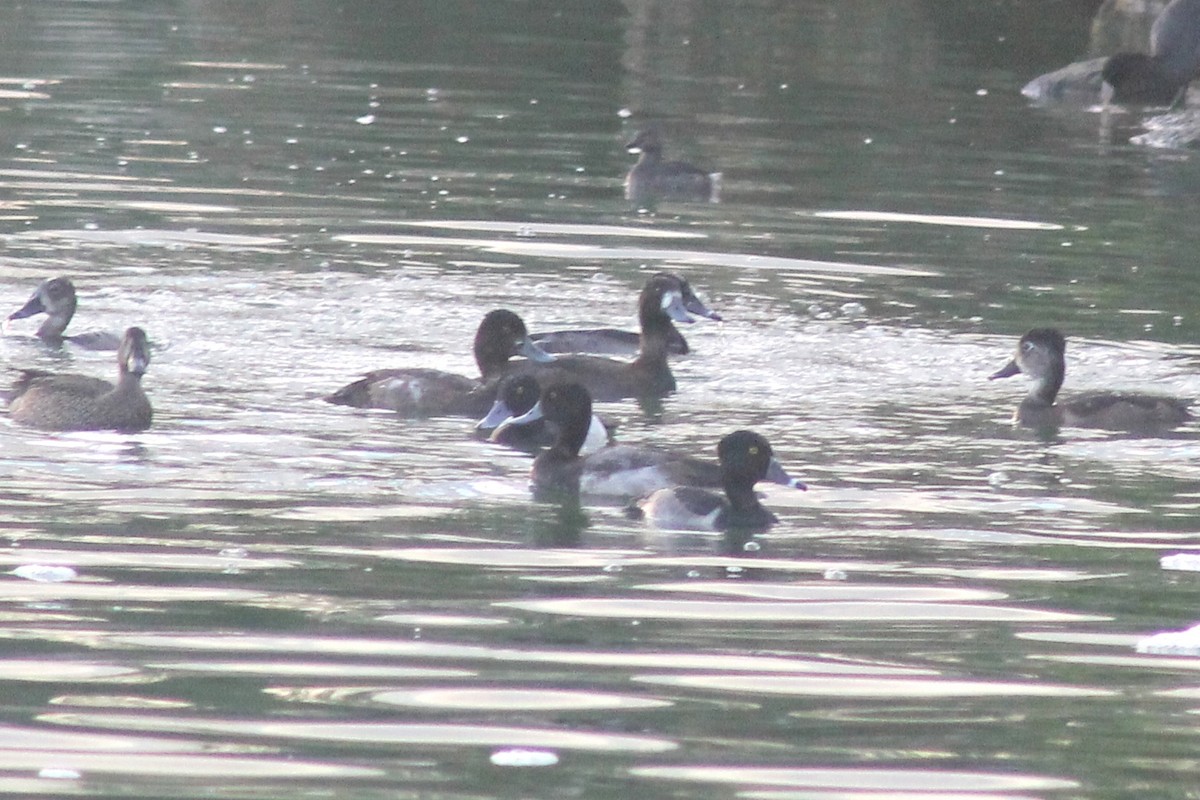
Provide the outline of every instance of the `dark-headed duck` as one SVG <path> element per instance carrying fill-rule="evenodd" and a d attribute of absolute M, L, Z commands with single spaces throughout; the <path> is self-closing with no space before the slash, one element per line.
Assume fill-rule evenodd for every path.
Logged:
<path fill-rule="evenodd" d="M 1017 408 L 1013 421 L 1029 427 L 1042 428 L 1056 428 L 1060 426 L 1086 427 L 1128 431 L 1149 431 L 1173 428 L 1191 419 L 1186 402 L 1169 397 L 1124 393 L 1088 393 L 1061 403 L 1054 402 L 1065 377 L 1065 337 L 1055 328 L 1035 328 L 1021 336 L 1015 356 L 989 379 L 1005 378 L 1021 373 L 1027 374 L 1033 382 L 1030 392 Z"/>
<path fill-rule="evenodd" d="M 608 355 L 633 355 L 637 353 L 640 339 L 639 333 L 611 328 L 564 330 L 532 334 L 531 338 L 544 350 L 551 353 L 584 353 Z M 697 296 L 687 280 L 676 274 L 670 274 L 681 282 L 684 306 L 690 313 L 719 321 L 721 317 L 707 308 L 703 301 Z M 689 344 L 672 322 L 667 342 L 668 352 L 674 354 L 686 354 L 690 352 Z"/>
<path fill-rule="evenodd" d="M 554 358 L 539 348 L 529 339 L 525 324 L 517 314 L 504 309 L 490 311 L 481 321 L 474 338 L 474 354 L 481 376 L 475 379 L 434 369 L 408 368 L 375 370 L 326 397 L 327 402 L 361 408 L 378 408 L 394 410 L 404 416 L 480 416 L 487 412 L 495 398 L 497 380 L 502 376 L 512 357 L 521 355 L 533 361 L 550 361 Z"/>
<path fill-rule="evenodd" d="M 476 432 L 487 436 L 488 440 L 526 451 L 533 451 L 552 444 L 557 436 L 545 419 L 518 425 L 511 423 L 511 419 L 523 416 L 535 406 L 540 396 L 540 389 L 535 377 L 527 372 L 507 376 L 501 380 L 496 400 L 487 415 L 476 424 Z M 593 414 L 586 437 L 580 451 L 584 456 L 610 444 L 611 430 L 600 418 Z"/>
<path fill-rule="evenodd" d="M 587 456 L 579 455 L 592 418 L 591 398 L 584 387 L 575 382 L 544 387 L 538 402 L 530 412 L 513 420 L 511 424 L 522 424 L 544 418 L 552 423 L 559 433 L 554 444 L 535 458 L 531 475 L 534 492 L 537 497 L 568 497 L 586 495 L 628 499 L 645 496 L 658 489 L 681 485 L 719 487 L 723 485 L 722 472 L 719 464 L 651 448 L 626 445 L 612 445 Z M 767 479 L 787 485 L 797 485 L 774 460 Z"/>
<path fill-rule="evenodd" d="M 115 385 L 98 378 L 74 374 L 56 374 L 35 370 L 24 371 L 8 394 L 10 417 L 17 423 L 42 429 L 68 431 L 91 430 L 141 431 L 149 427 L 152 420 L 152 407 L 141 386 L 141 379 L 151 361 L 147 336 L 141 328 L 131 327 L 126 331 L 118 352 L 119 377 Z"/>
<path fill-rule="evenodd" d="M 668 364 L 668 344 L 673 326 L 671 321 L 689 323 L 693 321 L 684 300 L 684 282 L 677 276 L 667 273 L 658 273 L 648 280 L 639 297 L 640 345 L 637 357 L 631 361 L 623 361 L 588 355 L 570 355 L 558 357 L 552 363 L 528 365 L 544 390 L 547 385 L 571 381 L 582 383 L 595 400 L 609 401 L 630 398 L 657 398 L 674 391 L 676 383 Z"/>
<path fill-rule="evenodd" d="M 627 174 L 625 184 L 625 197 L 636 208 L 651 208 L 659 201 L 685 201 L 718 202 L 721 178 L 721 173 L 709 173 L 688 163 L 680 161 L 664 161 L 662 140 L 657 126 L 651 125 L 638 132 L 626 146 L 627 152 L 639 154 L 639 160 Z"/>
<path fill-rule="evenodd" d="M 1157 17 L 1151 29 L 1149 54 L 1128 52 L 1115 54 L 1107 59 L 1102 70 L 1102 101 L 1153 106 L 1174 105 L 1184 94 L 1190 81 L 1200 73 L 1200 0 L 1172 0 Z"/>
<path fill-rule="evenodd" d="M 765 529 L 778 521 L 777 517 L 762 505 L 754 489 L 756 483 L 766 479 L 778 464 L 766 439 L 753 431 L 739 430 L 722 438 L 717 447 L 724 496 L 698 487 L 684 486 L 659 489 L 627 509 L 630 517 L 643 519 L 657 527 L 666 529 L 723 531 L 733 529 L 756 531 Z M 792 480 L 790 485 L 800 489 L 806 488 L 801 482 Z"/>

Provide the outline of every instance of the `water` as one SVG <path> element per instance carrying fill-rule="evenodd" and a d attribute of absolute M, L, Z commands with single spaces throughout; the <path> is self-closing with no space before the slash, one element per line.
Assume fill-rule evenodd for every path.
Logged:
<path fill-rule="evenodd" d="M 0 792 L 12 795 L 231 798 L 296 796 L 868 798 L 1194 797 L 1195 657 L 1138 654 L 1139 639 L 1196 622 L 1193 576 L 1159 569 L 1159 556 L 1198 548 L 1196 426 L 1156 439 L 1067 429 L 1049 441 L 1008 425 L 1023 379 L 988 383 L 1029 326 L 1059 324 L 1070 336 L 1067 392 L 1112 386 L 1199 397 L 1194 220 L 1200 177 L 1190 153 L 1127 146 L 1138 120 L 1029 108 L 1017 90 L 1032 75 L 1083 54 L 1090 9 L 1085 3 L 626 3 L 561 6 L 527 3 L 27 4 L 3 10 L 0 309 L 16 309 L 42 277 L 67 273 L 81 290 L 75 331 L 144 326 L 156 344 L 146 383 L 157 417 L 146 434 L 49 434 L 1 425 L 0 595 Z M 686 331 L 695 353 L 674 363 L 680 390 L 656 408 L 605 404 L 623 439 L 706 453 L 732 427 L 757 428 L 810 491 L 764 490 L 783 523 L 750 544 L 701 535 L 650 533 L 604 505 L 577 513 L 529 500 L 526 456 L 474 441 L 463 419 L 405 420 L 319 401 L 365 369 L 411 365 L 473 372 L 469 339 L 489 308 L 517 309 L 533 329 L 634 324 L 634 295 L 650 270 L 680 270 L 725 323 L 699 322 Z M 632 214 L 620 200 L 625 136 L 649 113 L 664 122 L 670 153 L 726 173 L 721 205 L 668 205 L 652 216 Z M 44 348 L 23 320 L 0 343 L 5 364 L 112 375 L 112 354 Z"/>

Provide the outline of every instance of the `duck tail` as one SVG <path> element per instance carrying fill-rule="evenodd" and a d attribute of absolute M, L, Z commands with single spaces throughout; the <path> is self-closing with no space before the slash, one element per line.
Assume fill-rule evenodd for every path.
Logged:
<path fill-rule="evenodd" d="M 709 203 L 720 203 L 720 194 L 723 178 L 723 173 L 719 172 L 709 173 L 709 176 L 711 188 L 709 198 Z"/>

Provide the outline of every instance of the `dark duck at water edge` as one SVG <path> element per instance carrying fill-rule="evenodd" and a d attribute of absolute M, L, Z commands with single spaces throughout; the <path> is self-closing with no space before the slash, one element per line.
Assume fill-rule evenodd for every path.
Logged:
<path fill-rule="evenodd" d="M 19 424 L 42 429 L 63 431 L 106 430 L 133 432 L 147 429 L 152 421 L 152 407 L 140 383 L 150 361 L 149 344 L 142 328 L 132 327 L 125 332 L 117 356 L 119 376 L 115 385 L 98 378 L 74 374 L 57 374 L 34 370 L 24 370 L 8 395 L 10 417 Z"/>
<path fill-rule="evenodd" d="M 625 198 L 636 208 L 652 208 L 659 201 L 719 202 L 721 173 L 709 173 L 691 164 L 680 161 L 664 161 L 662 137 L 658 127 L 651 125 L 638 132 L 626 146 L 627 152 L 639 154 L 639 160 L 627 174 L 625 184 Z"/>
<path fill-rule="evenodd" d="M 1200 72 L 1200 0 L 1172 0 L 1156 19 L 1151 29 L 1150 53 L 1118 53 L 1107 59 L 1102 72 L 1104 83 L 1102 98 L 1105 102 L 1155 106 L 1176 104 L 1183 97 L 1188 85 Z"/>
<path fill-rule="evenodd" d="M 77 297 L 75 288 L 71 280 L 65 277 L 55 277 L 41 282 L 26 303 L 7 317 L 6 323 L 44 313 L 48 315 L 36 332 L 37 337 L 46 343 L 57 345 L 68 342 L 89 350 L 117 350 L 121 344 L 122 339 L 109 332 L 94 331 L 67 336 L 64 331 L 72 319 L 77 307 Z"/>
<path fill-rule="evenodd" d="M 582 353 L 612 355 L 635 355 L 638 349 L 640 340 L 640 333 L 612 328 L 600 328 L 551 331 L 531 334 L 531 338 L 545 351 L 551 353 Z M 684 308 L 692 314 L 720 321 L 720 315 L 711 311 L 695 293 L 688 281 L 676 273 L 663 273 L 680 282 Z M 671 322 L 667 345 L 670 354 L 686 354 L 691 351 L 686 339 Z"/>
<path fill-rule="evenodd" d="M 1142 394 L 1099 392 L 1083 394 L 1065 402 L 1055 402 L 1065 376 L 1065 337 L 1055 328 L 1035 328 L 1021 336 L 1015 356 L 989 379 L 1006 378 L 1023 372 L 1033 380 L 1033 387 L 1014 413 L 1014 422 L 1033 428 L 1083 427 L 1149 433 L 1177 427 L 1192 418 L 1186 402 L 1170 397 Z"/>
<path fill-rule="evenodd" d="M 619 444 L 603 448 L 587 456 L 579 455 L 592 419 L 592 402 L 587 390 L 577 382 L 544 387 L 538 402 L 531 411 L 510 423 L 520 425 L 544 419 L 552 423 L 558 433 L 554 444 L 535 458 L 531 473 L 531 480 L 535 496 L 541 499 L 557 499 L 587 496 L 630 499 L 645 496 L 659 489 L 682 485 L 709 487 L 723 486 L 722 470 L 719 464 L 653 448 Z M 799 486 L 773 458 L 766 479 L 791 486 Z"/>
<path fill-rule="evenodd" d="M 505 309 L 496 309 L 486 314 L 476 331 L 473 348 L 481 378 L 475 379 L 439 370 L 424 368 L 404 368 L 375 370 L 326 397 L 327 402 L 361 408 L 377 408 L 393 410 L 404 416 L 483 416 L 495 400 L 498 381 L 510 364 L 510 358 L 521 355 L 532 361 L 550 361 L 554 358 L 538 348 L 529 338 L 525 324 L 517 314 Z"/>
<path fill-rule="evenodd" d="M 731 529 L 761 531 L 778 522 L 778 518 L 762 505 L 754 488 L 756 483 L 768 479 L 774 469 L 783 470 L 774 457 L 771 446 L 764 437 L 752 431 L 740 430 L 727 435 L 720 440 L 717 448 L 724 496 L 692 485 L 660 489 L 627 508 L 626 512 L 632 518 L 645 520 L 656 527 L 665 529 L 726 531 Z M 793 488 L 806 489 L 805 485 L 794 479 L 789 479 Z"/>
<path fill-rule="evenodd" d="M 647 399 L 663 396 L 675 390 L 676 383 L 668 363 L 669 343 L 675 322 L 690 323 L 694 321 L 684 300 L 684 281 L 672 273 L 659 273 L 649 279 L 638 297 L 638 316 L 641 329 L 638 354 L 631 362 L 589 355 L 571 355 L 561 356 L 548 363 L 526 365 L 516 371 L 531 371 L 544 390 L 549 385 L 571 381 L 583 384 L 594 400 L 609 401 L 631 398 Z M 721 319 L 718 315 L 700 306 L 707 317 Z"/>
<path fill-rule="evenodd" d="M 1108 57 L 1074 63 L 1031 80 L 1021 90 L 1026 97 L 1039 102 L 1079 101 L 1088 103 L 1100 102 L 1139 106 L 1179 106 L 1186 95 L 1188 85 L 1200 72 L 1200 0 L 1172 0 L 1156 18 L 1151 28 L 1149 53 L 1121 52 Z"/>

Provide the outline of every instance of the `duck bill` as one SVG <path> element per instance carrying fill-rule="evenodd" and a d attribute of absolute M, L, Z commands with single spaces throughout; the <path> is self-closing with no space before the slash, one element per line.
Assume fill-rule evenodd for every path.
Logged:
<path fill-rule="evenodd" d="M 797 489 L 803 491 L 807 490 L 807 485 L 798 479 L 791 477 L 777 459 L 772 458 L 769 464 L 765 479 L 771 482 Z"/>
<path fill-rule="evenodd" d="M 689 294 L 684 300 L 684 309 L 692 314 L 706 318 L 715 321 L 722 321 L 722 316 L 718 313 L 711 310 L 694 294 Z"/>
<path fill-rule="evenodd" d="M 7 318 L 10 321 L 29 317 L 41 313 L 45 313 L 46 309 L 41 299 L 39 294 L 35 293 L 21 308 L 11 313 Z"/>
<path fill-rule="evenodd" d="M 540 399 L 529 411 L 522 415 L 518 416 L 511 416 L 499 423 L 495 428 L 489 438 L 489 440 L 494 442 L 499 441 L 504 431 L 511 427 L 527 425 L 544 419 Z"/>
<path fill-rule="evenodd" d="M 515 425 L 517 426 L 530 424 L 543 419 L 543 413 L 540 400 L 527 412 L 519 416 L 510 417 L 502 422 L 500 427 Z"/>
<path fill-rule="evenodd" d="M 556 356 L 547 352 L 526 336 L 519 342 L 517 350 L 518 354 L 532 361 L 540 363 L 548 363 L 556 360 Z"/>
<path fill-rule="evenodd" d="M 689 314 L 681 294 L 677 291 L 671 291 L 663 295 L 662 304 L 663 311 L 675 322 L 690 324 L 694 322 L 694 318 Z"/>
<path fill-rule="evenodd" d="M 989 376 L 989 380 L 1008 378 L 1021 372 L 1019 365 L 1017 363 L 1016 359 L 1012 359 L 1000 370 Z"/>
<path fill-rule="evenodd" d="M 513 416 L 511 409 L 502 399 L 497 399 L 483 419 L 478 422 L 474 428 L 478 431 L 492 430 L 497 428 L 504 422 Z"/>
<path fill-rule="evenodd" d="M 148 368 L 149 364 L 149 356 L 142 354 L 133 354 L 126 360 L 126 368 L 129 373 L 135 375 L 144 375 Z"/>

